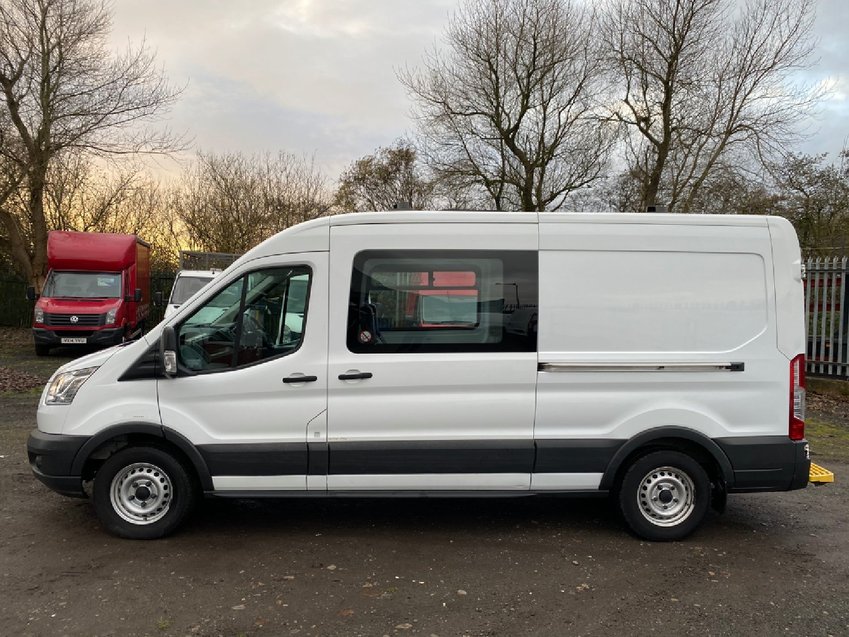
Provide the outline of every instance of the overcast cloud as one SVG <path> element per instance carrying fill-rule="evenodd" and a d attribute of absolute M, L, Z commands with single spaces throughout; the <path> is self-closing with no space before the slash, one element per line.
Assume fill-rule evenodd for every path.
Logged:
<path fill-rule="evenodd" d="M 129 40 L 136 44 L 145 37 L 174 84 L 187 86 L 168 123 L 174 130 L 187 132 L 197 148 L 216 151 L 275 152 L 279 150 L 313 156 L 331 180 L 352 161 L 413 130 L 409 102 L 395 72 L 406 65 L 418 65 L 424 52 L 437 41 L 457 0 L 254 0 L 238 2 L 219 0 L 116 0 L 113 37 L 117 47 Z M 800 77 L 800 81 L 828 82 L 832 93 L 820 110 L 820 118 L 810 126 L 802 151 L 837 153 L 849 137 L 849 44 L 845 35 L 849 28 L 849 0 L 820 0 L 816 28 L 818 65 Z"/>

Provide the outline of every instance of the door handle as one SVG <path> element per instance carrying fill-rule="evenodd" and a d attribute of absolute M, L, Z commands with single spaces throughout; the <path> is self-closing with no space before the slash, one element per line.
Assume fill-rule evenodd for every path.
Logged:
<path fill-rule="evenodd" d="M 311 375 L 310 376 L 304 375 L 291 375 L 293 376 L 286 377 L 282 379 L 282 382 L 287 384 L 296 383 L 301 383 L 314 382 L 318 380 L 317 376 Z"/>
<path fill-rule="evenodd" d="M 338 377 L 341 380 L 349 380 L 368 379 L 373 377 L 373 374 L 370 372 L 352 372 L 340 374 Z"/>

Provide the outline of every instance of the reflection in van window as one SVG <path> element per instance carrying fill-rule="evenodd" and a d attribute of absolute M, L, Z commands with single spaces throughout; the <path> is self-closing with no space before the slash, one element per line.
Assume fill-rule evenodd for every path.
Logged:
<path fill-rule="evenodd" d="M 536 351 L 536 320 L 538 304 L 538 269 L 536 253 L 523 251 L 364 251 L 355 257 L 348 321 L 348 347 L 353 352 L 385 352 Z M 514 315 L 521 315 L 521 325 L 512 320 Z"/>

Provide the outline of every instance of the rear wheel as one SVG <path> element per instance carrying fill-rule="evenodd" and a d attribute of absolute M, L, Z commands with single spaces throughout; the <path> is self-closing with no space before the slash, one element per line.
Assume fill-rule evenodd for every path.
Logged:
<path fill-rule="evenodd" d="M 678 451 L 665 450 L 652 452 L 635 460 L 626 473 L 619 488 L 618 496 L 619 506 L 625 520 L 633 532 L 644 539 L 656 541 L 665 541 L 682 539 L 694 531 L 703 520 L 710 503 L 711 493 L 710 479 L 705 469 L 691 456 Z"/>
<path fill-rule="evenodd" d="M 191 477 L 185 467 L 167 451 L 154 447 L 130 447 L 117 452 L 106 460 L 95 476 L 93 496 L 95 508 L 102 523 L 109 532 L 121 537 L 132 539 L 155 539 L 171 533 L 183 521 L 190 511 L 196 498 L 196 489 Z"/>

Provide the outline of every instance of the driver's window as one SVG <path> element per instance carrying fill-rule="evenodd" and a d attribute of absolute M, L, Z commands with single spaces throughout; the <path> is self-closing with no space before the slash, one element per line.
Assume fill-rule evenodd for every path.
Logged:
<path fill-rule="evenodd" d="M 182 366 L 194 371 L 214 371 L 242 366 L 290 353 L 299 347 L 303 336 L 311 270 L 305 266 L 297 266 L 256 271 L 239 278 L 210 299 L 190 316 L 178 329 L 179 356 Z"/>

